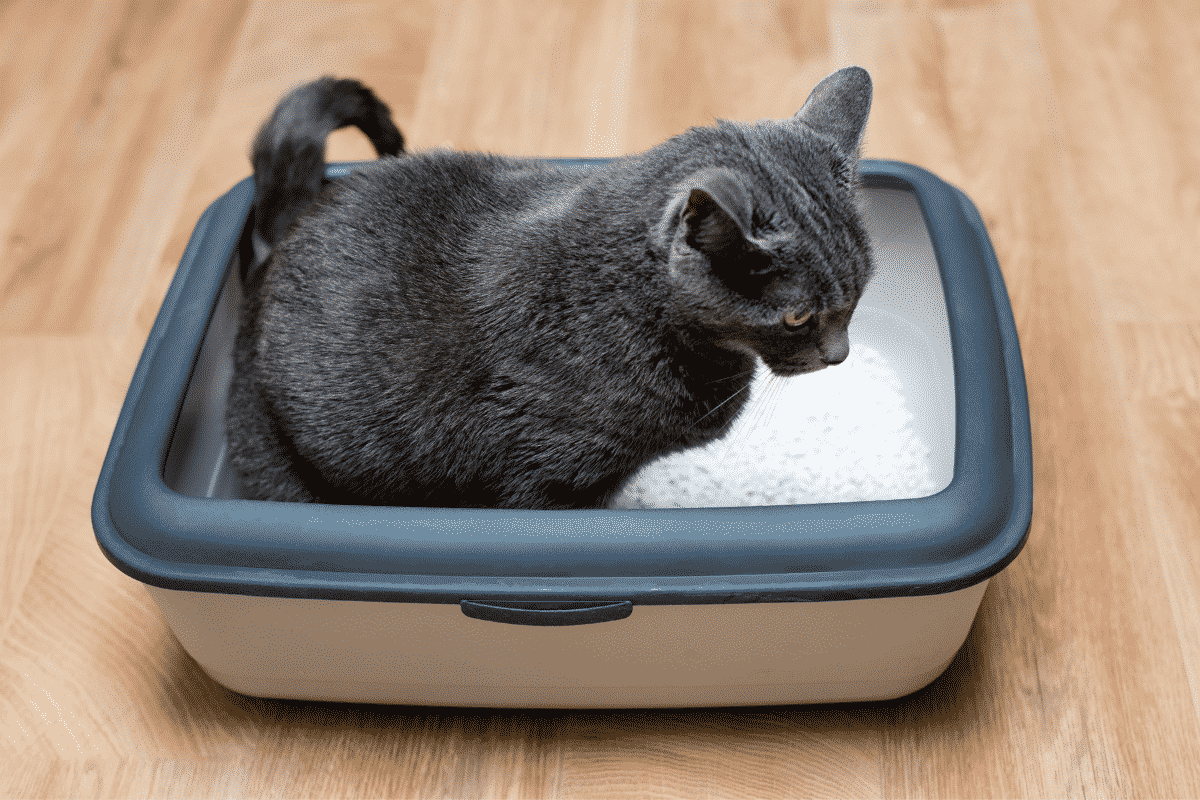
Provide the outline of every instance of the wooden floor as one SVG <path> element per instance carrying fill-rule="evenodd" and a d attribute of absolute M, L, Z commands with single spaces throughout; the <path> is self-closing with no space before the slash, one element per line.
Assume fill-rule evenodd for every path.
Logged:
<path fill-rule="evenodd" d="M 1127 0 L 907 3 L 758 0 L 411 2 L 239 0 L 8 0 L 0 8 L 0 262 L 0 795 L 17 797 L 250 796 L 543 797 L 1200 797 L 1200 7 L 1190 0 L 1149 4 Z M 485 712 L 262 701 L 236 696 L 209 680 L 173 639 L 141 584 L 116 571 L 99 552 L 89 522 L 90 496 L 131 372 L 190 231 L 205 206 L 249 171 L 245 152 L 257 125 L 285 89 L 325 72 L 362 78 L 390 103 L 410 144 L 551 156 L 624 154 L 711 119 L 792 115 L 819 77 L 847 63 L 868 67 L 876 83 L 865 153 L 916 162 L 963 188 L 982 210 L 1008 281 L 1028 373 L 1034 436 L 1035 509 L 1028 547 L 990 586 L 967 644 L 945 675 L 916 695 L 883 704 L 674 712 Z M 372 155 L 358 134 L 335 133 L 332 159 Z"/>

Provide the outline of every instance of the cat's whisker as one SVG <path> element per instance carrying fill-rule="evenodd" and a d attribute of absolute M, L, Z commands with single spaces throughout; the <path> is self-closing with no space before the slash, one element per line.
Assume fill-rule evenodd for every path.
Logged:
<path fill-rule="evenodd" d="M 761 394 L 758 398 L 751 416 L 740 422 L 739 430 L 734 437 L 729 440 L 721 459 L 722 463 L 733 454 L 741 451 L 753 438 L 764 421 L 772 417 L 780 394 L 784 385 L 782 377 L 769 373 Z"/>
<path fill-rule="evenodd" d="M 758 433 L 763 424 L 773 417 L 785 384 L 783 378 L 772 373 L 768 378 L 762 397 L 754 416 L 746 427 L 739 443 L 739 448 L 744 448 Z"/>
<path fill-rule="evenodd" d="M 741 450 L 744 443 L 747 438 L 747 430 L 751 429 L 753 425 L 753 418 L 741 418 L 722 442 L 723 446 L 720 462 L 724 463 L 730 454 Z"/>
<path fill-rule="evenodd" d="M 754 416 L 751 421 L 752 425 L 748 426 L 746 430 L 747 437 L 752 435 L 763 423 L 767 419 L 773 415 L 775 407 L 782 385 L 782 379 L 778 376 L 771 373 L 768 377 L 763 393 L 762 400 L 758 405 Z"/>
<path fill-rule="evenodd" d="M 751 370 L 745 371 L 729 376 L 715 379 L 708 382 L 710 384 L 732 380 L 743 378 L 743 377 L 754 374 L 754 370 L 752 368 Z"/>
<path fill-rule="evenodd" d="M 748 384 L 735 392 L 728 398 L 720 403 L 693 423 L 695 425 L 702 421 L 743 392 L 750 388 L 750 384 Z"/>

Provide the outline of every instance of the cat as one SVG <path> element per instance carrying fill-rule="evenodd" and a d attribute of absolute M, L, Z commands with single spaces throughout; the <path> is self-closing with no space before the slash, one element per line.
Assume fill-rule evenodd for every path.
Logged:
<path fill-rule="evenodd" d="M 255 262 L 247 272 L 227 423 L 230 459 L 251 499 L 344 504 L 534 509 L 599 508 L 648 461 L 722 437 L 745 403 L 757 356 L 776 375 L 795 376 L 842 362 L 849 354 L 848 323 L 873 271 L 873 256 L 859 210 L 858 158 L 873 91 L 867 71 L 851 66 L 823 79 L 793 118 L 695 127 L 652 148 L 584 171 L 531 159 L 442 150 L 403 153 L 403 140 L 384 103 L 359 82 L 325 78 L 292 91 L 264 125 L 253 143 Z M 325 137 L 344 125 L 358 125 L 371 140 L 381 158 L 336 181 L 323 181 Z"/>

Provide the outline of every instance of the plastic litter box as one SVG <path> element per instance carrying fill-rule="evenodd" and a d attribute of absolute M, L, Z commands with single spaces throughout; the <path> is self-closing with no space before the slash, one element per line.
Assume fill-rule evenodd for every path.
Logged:
<path fill-rule="evenodd" d="M 100 546 L 116 567 L 145 584 L 180 643 L 212 678 L 234 691 L 261 697 L 487 707 L 672 707 L 857 701 L 899 697 L 931 683 L 948 665 L 967 635 L 989 580 L 1016 557 L 1029 531 L 1032 500 L 1031 440 L 1022 360 L 1005 285 L 982 221 L 967 196 L 924 170 L 899 162 L 863 161 L 868 225 L 877 252 L 877 272 L 851 326 L 851 340 L 888 343 L 918 430 L 929 444 L 941 488 L 920 498 L 749 507 L 548 512 L 313 505 L 244 500 L 224 460 L 223 415 L 240 292 L 236 269 L 246 238 L 253 183 L 245 179 L 209 207 L 195 228 L 132 379 L 94 495 L 93 523 Z M 332 165 L 331 178 L 354 166 Z M 564 162 L 586 170 L 592 161 Z"/>

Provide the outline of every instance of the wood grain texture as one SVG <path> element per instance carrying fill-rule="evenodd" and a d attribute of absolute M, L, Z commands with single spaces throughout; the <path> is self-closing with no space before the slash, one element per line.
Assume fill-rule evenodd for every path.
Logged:
<path fill-rule="evenodd" d="M 1087 219 L 1087 243 L 1093 253 L 1092 266 L 1111 316 L 1124 320 L 1189 321 L 1195 319 L 1200 282 L 1194 256 L 1200 244 L 1200 101 L 1200 30 L 1191 4 L 1157 3 L 1151 12 L 1135 3 L 1106 1 L 1085 6 L 1047 2 L 1038 3 L 1038 17 L 1056 37 L 1047 60 L 1057 83 L 1079 88 L 1060 94 L 1057 104 L 1066 157 L 1072 161 L 1072 175 L 1077 192 L 1075 213 Z"/>
<path fill-rule="evenodd" d="M 1118 324 L 1116 340 L 1124 369 L 1127 408 L 1141 486 L 1148 500 L 1150 529 L 1159 554 L 1193 700 L 1200 699 L 1200 581 L 1200 500 L 1200 323 L 1144 322 Z"/>
<path fill-rule="evenodd" d="M 0 384 L 9 389 L 0 395 L 0 441 L 5 442 L 0 454 L 0 495 L 8 499 L 0 507 L 0 529 L 4 534 L 0 542 L 0 642 L 36 564 L 48 535 L 54 529 L 74 461 L 88 433 L 100 384 L 107 378 L 106 371 L 96 367 L 107 363 L 112 347 L 107 340 L 75 337 L 27 336 L 0 337 Z"/>
<path fill-rule="evenodd" d="M 44 69 L 30 75 L 24 62 L 10 67 L 18 77 L 11 118 L 26 137 L 14 137 L 0 158 L 11 159 L 12 173 L 21 177 L 10 214 L 0 218 L 6 239 L 0 279 L 3 290 L 0 330 L 36 332 L 114 332 L 124 330 L 131 296 L 137 298 L 166 233 L 163 228 L 147 229 L 142 223 L 147 217 L 177 211 L 191 178 L 188 165 L 199 145 L 199 124 L 220 88 L 245 4 L 216 2 L 115 5 L 98 1 L 67 8 L 35 11 L 16 28 L 41 27 L 57 32 L 59 24 L 80 19 L 80 36 L 86 38 L 93 56 L 59 83 Z M 24 157 L 48 146 L 53 154 L 34 161 L 33 171 L 21 163 Z M 71 41 L 47 41 L 51 53 L 74 53 Z M 181 38 L 191 46 L 179 48 Z"/>
<path fill-rule="evenodd" d="M 634 11 L 637 4 L 612 0 L 594 3 L 533 4 L 507 0 L 500 2 L 464 3 L 438 17 L 430 48 L 429 66 L 418 97 L 411 131 L 415 144 L 541 156 L 601 156 L 624 152 Z M 521 51 L 528 68 L 513 70 L 514 47 Z"/>
<path fill-rule="evenodd" d="M 10 0 L 0 6 L 0 164 L 9 180 L 0 198 L 0 795 L 18 797 L 896 797 L 1200 797 L 1200 356 L 1200 149 L 1200 10 L 1191 2 L 839 2 L 826 0 L 529 2 L 143 2 Z M 644 148 L 693 124 L 793 114 L 814 83 L 838 65 L 863 64 L 876 81 L 866 155 L 912 161 L 961 186 L 981 209 L 1003 268 L 1020 333 L 1034 425 L 1035 511 L 1028 547 L 990 586 L 968 640 L 947 672 L 924 691 L 889 703 L 723 711 L 503 712 L 266 701 L 237 696 L 210 680 L 172 637 L 142 585 L 116 571 L 98 551 L 89 521 L 91 493 L 133 368 L 193 225 L 206 206 L 249 171 L 246 152 L 257 125 L 285 90 L 326 72 L 362 78 L 389 103 L 412 148 L 445 146 L 544 156 L 609 155 Z M 362 135 L 339 131 L 328 146 L 333 160 L 371 157 Z"/>
<path fill-rule="evenodd" d="M 797 112 L 813 86 L 831 70 L 825 4 L 816 3 L 729 3 L 718 0 L 677 1 L 647 4 L 638 10 L 628 105 L 629 150 L 645 149 L 694 125 L 708 125 L 718 118 L 737 119 L 788 118 Z"/>
<path fill-rule="evenodd" d="M 582 713 L 563 717 L 553 731 L 562 753 L 560 796 L 598 798 L 882 797 L 885 791 L 881 776 L 881 724 L 884 715 L 880 707 L 844 707 L 833 709 L 728 710 L 672 712 L 649 715 L 637 712 Z"/>

